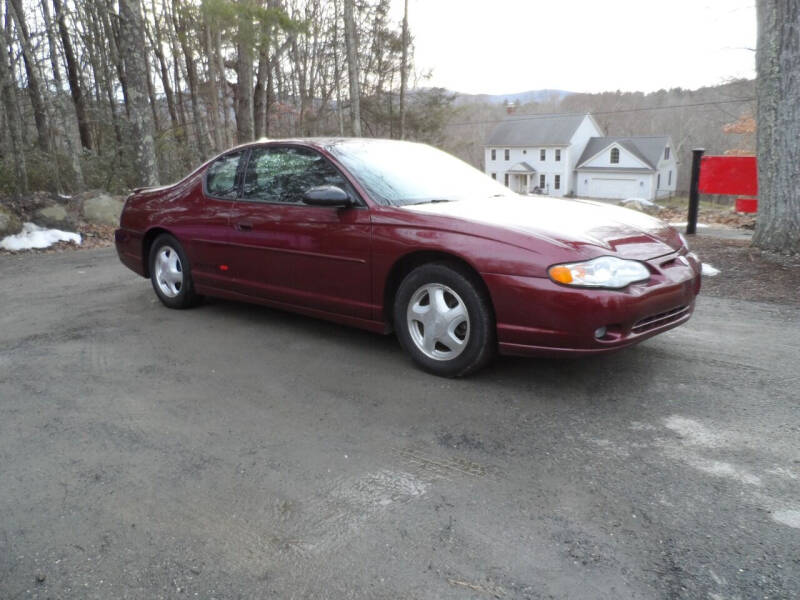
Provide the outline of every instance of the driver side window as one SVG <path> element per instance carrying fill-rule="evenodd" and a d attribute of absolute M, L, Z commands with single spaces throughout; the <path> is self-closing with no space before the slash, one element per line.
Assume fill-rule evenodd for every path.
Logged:
<path fill-rule="evenodd" d="M 262 202 L 296 204 L 302 203 L 303 194 L 310 188 L 323 185 L 334 185 L 350 192 L 350 187 L 346 180 L 332 164 L 320 154 L 310 149 L 295 147 L 263 147 L 252 150 L 244 178 L 242 199 Z"/>

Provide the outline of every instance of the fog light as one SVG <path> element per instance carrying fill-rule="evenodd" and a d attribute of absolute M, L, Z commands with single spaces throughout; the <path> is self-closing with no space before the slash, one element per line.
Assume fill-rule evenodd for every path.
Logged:
<path fill-rule="evenodd" d="M 606 336 L 607 331 L 607 327 L 604 326 L 599 328 L 595 330 L 594 334 L 597 339 L 601 339 Z"/>

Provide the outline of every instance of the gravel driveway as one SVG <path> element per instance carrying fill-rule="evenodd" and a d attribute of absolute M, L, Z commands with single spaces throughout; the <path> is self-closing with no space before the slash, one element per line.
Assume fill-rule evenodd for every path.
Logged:
<path fill-rule="evenodd" d="M 396 340 L 259 307 L 214 300 L 191 311 L 170 311 L 157 303 L 148 282 L 123 269 L 112 249 L 0 258 L 0 598 L 576 598 L 673 598 L 732 599 L 800 597 L 800 319 L 797 307 L 702 296 L 690 324 L 612 356 L 569 361 L 501 359 L 469 380 L 442 380 L 417 371 L 401 352 Z"/>

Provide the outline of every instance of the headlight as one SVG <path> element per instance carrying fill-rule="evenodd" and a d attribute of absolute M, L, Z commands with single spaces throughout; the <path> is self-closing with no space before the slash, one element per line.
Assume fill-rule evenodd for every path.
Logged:
<path fill-rule="evenodd" d="M 551 279 L 558 283 L 577 286 L 608 288 L 621 289 L 632 283 L 645 280 L 650 277 L 650 272 L 641 262 L 608 256 L 604 256 L 583 262 L 556 265 L 549 268 L 548 273 Z"/>

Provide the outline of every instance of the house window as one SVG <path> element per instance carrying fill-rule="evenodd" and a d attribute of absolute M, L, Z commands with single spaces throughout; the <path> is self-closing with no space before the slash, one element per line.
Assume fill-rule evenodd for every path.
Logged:
<path fill-rule="evenodd" d="M 540 161 L 545 161 L 546 159 L 546 149 L 540 149 Z"/>
<path fill-rule="evenodd" d="M 668 171 L 668 186 L 671 186 L 672 174 L 672 170 Z"/>
<path fill-rule="evenodd" d="M 504 159 L 505 161 L 509 161 L 510 159 L 510 149 L 505 149 L 504 152 Z"/>
<path fill-rule="evenodd" d="M 540 174 L 539 181 L 539 185 L 540 189 L 544 189 L 546 185 L 546 175 L 544 174 Z"/>
<path fill-rule="evenodd" d="M 496 160 L 496 149 L 491 149 L 491 159 L 492 161 Z"/>
<path fill-rule="evenodd" d="M 504 176 L 504 184 L 507 188 L 509 185 L 509 175 L 507 172 Z"/>
<path fill-rule="evenodd" d="M 664 158 L 666 160 L 668 160 L 670 157 L 670 149 L 667 145 L 667 147 L 665 147 Z"/>
<path fill-rule="evenodd" d="M 491 173 L 491 175 L 492 179 L 496 180 L 497 178 L 497 174 L 495 173 Z"/>
<path fill-rule="evenodd" d="M 555 161 L 560 161 L 561 159 L 561 149 L 555 149 Z"/>
<path fill-rule="evenodd" d="M 560 189 L 560 175 L 556 174 L 554 177 L 554 189 L 556 189 L 556 190 Z"/>
<path fill-rule="evenodd" d="M 660 189 L 661 185 L 661 173 L 658 173 L 657 178 L 657 189 Z"/>
<path fill-rule="evenodd" d="M 620 153 L 618 148 L 612 148 L 610 154 L 610 163 L 613 164 L 618 164 L 619 162 Z"/>

